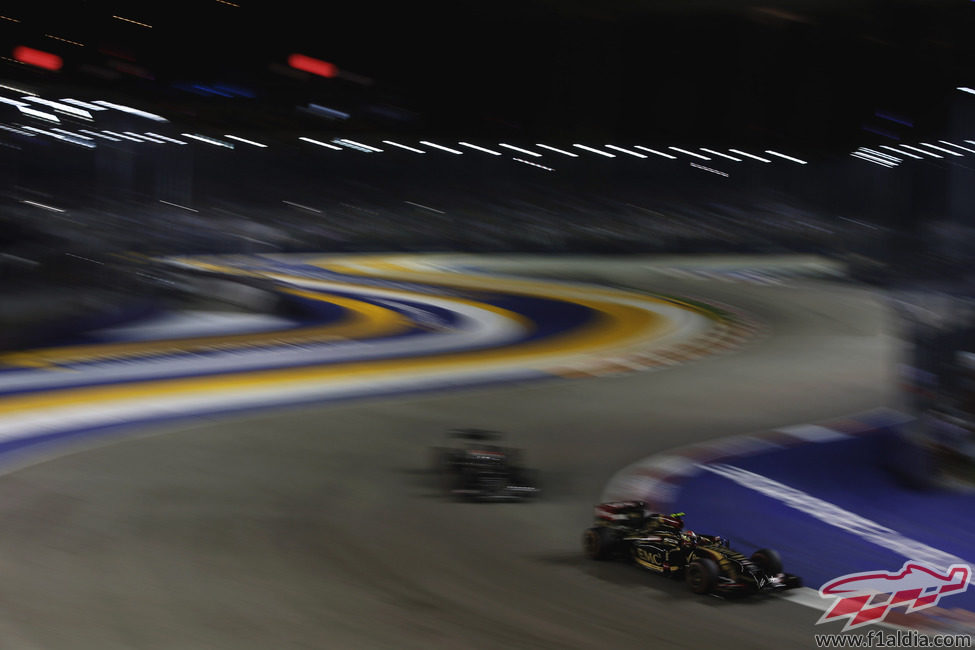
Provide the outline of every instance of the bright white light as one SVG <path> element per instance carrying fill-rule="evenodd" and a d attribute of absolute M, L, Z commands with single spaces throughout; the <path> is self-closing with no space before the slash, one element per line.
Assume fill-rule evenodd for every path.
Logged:
<path fill-rule="evenodd" d="M 103 130 L 102 132 L 121 139 L 126 140 L 137 142 L 144 142 L 141 138 L 135 137 L 112 131 L 108 130 Z"/>
<path fill-rule="evenodd" d="M 28 96 L 23 98 L 73 116 L 92 121 L 92 116 L 88 111 L 72 106 L 58 102 L 53 101 L 34 96 Z"/>
<path fill-rule="evenodd" d="M 84 129 L 79 129 L 79 132 L 83 133 L 100 138 L 115 142 L 121 141 L 120 139 L 107 135 Z"/>
<path fill-rule="evenodd" d="M 3 97 L 0 97 L 0 103 L 12 105 L 18 107 L 28 107 L 31 105 L 26 102 L 21 101 L 7 98 Z"/>
<path fill-rule="evenodd" d="M 30 116 L 38 118 L 57 123 L 61 122 L 56 115 L 34 109 L 27 106 L 19 106 L 18 109 L 23 113 Z"/>
<path fill-rule="evenodd" d="M 160 199 L 159 202 L 168 205 L 175 207 L 192 212 L 198 213 L 199 211 L 190 207 L 185 206 Z"/>
<path fill-rule="evenodd" d="M 550 171 L 554 171 L 553 168 L 548 167 L 543 165 L 515 157 L 513 157 L 513 160 L 529 165 L 546 170 Z"/>
<path fill-rule="evenodd" d="M 403 202 L 438 214 L 447 214 L 443 211 L 421 204 L 410 201 L 405 201 Z"/>
<path fill-rule="evenodd" d="M 636 145 L 634 148 L 649 152 L 669 159 L 676 159 L 676 156 L 675 156 L 662 152 L 642 146 Z"/>
<path fill-rule="evenodd" d="M 321 113 L 331 118 L 348 119 L 351 114 L 327 107 L 312 103 L 310 103 L 307 108 L 313 112 Z"/>
<path fill-rule="evenodd" d="M 631 151 L 624 148 L 613 145 L 607 144 L 606 147 L 611 149 L 625 153 L 639 158 L 646 159 L 647 157 L 646 155 Z"/>
<path fill-rule="evenodd" d="M 423 144 L 455 154 L 462 154 L 463 152 L 440 145 L 427 141 L 419 141 Z"/>
<path fill-rule="evenodd" d="M 615 154 L 613 154 L 583 145 L 579 144 L 573 144 L 573 146 L 578 148 L 592 152 L 607 157 L 616 158 Z"/>
<path fill-rule="evenodd" d="M 62 213 L 66 212 L 66 210 L 52 206 L 28 200 L 22 200 L 21 203 L 30 205 L 44 209 L 53 212 Z"/>
<path fill-rule="evenodd" d="M 536 143 L 535 146 L 553 151 L 572 157 L 578 157 L 578 155 L 570 152 L 547 145 L 543 144 Z"/>
<path fill-rule="evenodd" d="M 88 148 L 94 148 L 95 144 L 87 139 L 83 139 L 80 137 L 69 132 L 65 135 L 29 126 L 24 126 L 23 128 L 39 134 L 47 135 L 57 139 Z"/>
<path fill-rule="evenodd" d="M 958 153 L 926 142 L 922 142 L 921 145 L 929 147 L 938 151 L 944 152 L 957 157 L 963 157 L 963 154 Z"/>
<path fill-rule="evenodd" d="M 734 157 L 727 154 L 705 148 L 701 148 L 702 151 L 721 157 L 732 160 L 733 161 L 740 162 L 743 161 L 739 158 Z"/>
<path fill-rule="evenodd" d="M 975 94 L 975 90 L 972 89 L 967 87 L 958 87 L 957 90 L 972 94 Z"/>
<path fill-rule="evenodd" d="M 24 95 L 36 96 L 38 94 L 31 91 L 3 84 L 0 84 L 0 88 L 12 91 L 17 93 L 23 96 Z"/>
<path fill-rule="evenodd" d="M 874 158 L 865 154 L 858 152 L 854 152 L 849 155 L 869 162 L 882 166 L 886 168 L 891 168 L 895 166 L 895 164 L 878 158 Z"/>
<path fill-rule="evenodd" d="M 286 200 L 281 201 L 288 205 L 315 213 L 320 214 L 323 212 L 319 209 L 298 203 Z"/>
<path fill-rule="evenodd" d="M 934 153 L 909 145 L 903 144 L 899 146 L 901 146 L 907 149 L 928 155 L 937 158 L 942 158 L 944 157 Z"/>
<path fill-rule="evenodd" d="M 896 167 L 899 163 L 878 155 L 870 154 L 863 151 L 857 151 L 850 154 L 856 157 L 890 167 Z"/>
<path fill-rule="evenodd" d="M 400 148 L 413 152 L 423 154 L 426 152 L 413 147 L 412 147 L 391 141 L 385 140 L 384 139 L 383 143 Z"/>
<path fill-rule="evenodd" d="M 142 140 L 154 143 L 162 143 L 164 141 L 145 135 L 127 131 L 122 133 L 124 133 L 133 137 L 138 138 Z"/>
<path fill-rule="evenodd" d="M 531 151 L 517 147 L 512 145 L 503 143 L 499 143 L 499 146 L 503 147 L 529 155 L 536 157 L 541 157 L 541 154 Z"/>
<path fill-rule="evenodd" d="M 864 147 L 860 147 L 859 150 L 860 152 L 865 153 L 888 160 L 895 162 L 902 162 L 902 158 L 899 158 L 888 154 Z M 909 155 L 916 158 L 921 158 L 911 155 L 913 154 L 902 154 L 905 155 Z"/>
<path fill-rule="evenodd" d="M 879 147 L 892 151 L 896 152 L 901 155 L 916 159 L 922 159 L 922 157 L 909 153 L 903 151 L 894 147 L 886 145 L 879 145 Z"/>
<path fill-rule="evenodd" d="M 765 150 L 765 153 L 772 155 L 804 165 L 808 162 L 771 150 Z"/>
<path fill-rule="evenodd" d="M 1 129 L 30 137 L 36 137 L 36 135 L 32 133 L 27 132 L 27 131 L 4 125 L 0 125 L 0 129 Z"/>
<path fill-rule="evenodd" d="M 62 134 L 67 135 L 85 140 L 93 140 L 93 138 L 77 134 L 67 130 L 59 128 L 52 128 L 51 130 Z"/>
<path fill-rule="evenodd" d="M 711 160 L 711 158 L 683 149 L 677 147 L 669 146 L 668 148 L 672 150 L 705 160 Z"/>
<path fill-rule="evenodd" d="M 64 98 L 59 100 L 59 101 L 67 104 L 71 104 L 90 111 L 100 111 L 109 110 L 105 107 L 96 105 L 91 103 L 78 100 L 70 98 Z"/>
<path fill-rule="evenodd" d="M 324 147 L 334 150 L 342 150 L 342 148 L 337 146 L 316 140 L 306 137 L 300 137 L 297 139 L 307 142 Z"/>
<path fill-rule="evenodd" d="M 771 163 L 771 160 L 760 157 L 759 156 L 735 149 L 728 149 L 733 153 L 734 153 L 757 160 L 767 163 Z"/>
<path fill-rule="evenodd" d="M 971 149 L 952 143 L 943 140 L 939 140 L 939 142 L 971 153 L 975 153 L 975 150 Z"/>
<path fill-rule="evenodd" d="M 236 136 L 227 134 L 224 134 L 224 137 L 238 141 L 255 146 L 262 148 L 267 148 L 268 145 L 257 142 Z"/>
<path fill-rule="evenodd" d="M 728 178 L 729 174 L 721 171 L 692 162 L 690 165 L 695 168 L 710 172 Z"/>
<path fill-rule="evenodd" d="M 102 100 L 96 100 L 92 103 L 105 107 L 117 110 L 141 117 L 161 122 L 168 122 L 168 119 L 156 114 L 126 106 Z"/>
<path fill-rule="evenodd" d="M 485 148 L 465 142 L 459 142 L 458 144 L 477 150 L 488 153 L 492 155 L 498 156 L 502 155 L 501 153 Z"/>
<path fill-rule="evenodd" d="M 349 139 L 337 139 L 332 142 L 368 153 L 377 152 L 381 152 L 384 150 Z"/>
<path fill-rule="evenodd" d="M 165 141 L 181 145 L 185 145 L 188 144 L 184 141 L 173 138 L 152 132 L 146 132 L 146 135 Z"/>
<path fill-rule="evenodd" d="M 217 146 L 234 149 L 234 144 L 226 143 L 217 139 L 197 134 L 181 133 L 182 136 L 186 137 Z"/>

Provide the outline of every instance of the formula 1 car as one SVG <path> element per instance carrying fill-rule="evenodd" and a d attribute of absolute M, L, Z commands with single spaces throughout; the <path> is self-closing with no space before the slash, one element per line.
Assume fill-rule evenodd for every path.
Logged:
<path fill-rule="evenodd" d="M 797 576 L 784 573 L 780 556 L 773 549 L 759 549 L 748 558 L 731 549 L 726 538 L 713 535 L 699 535 L 684 529 L 683 513 L 663 514 L 649 512 L 643 501 L 622 501 L 599 504 L 595 509 L 595 525 L 584 533 L 584 547 L 588 556 L 593 560 L 626 559 L 655 573 L 684 578 L 693 593 L 726 596 L 773 592 L 801 586 L 801 579 Z"/>
<path fill-rule="evenodd" d="M 502 436 L 499 432 L 481 429 L 454 429 L 447 434 L 459 442 L 453 446 L 436 448 L 434 452 L 434 468 L 442 477 L 447 490 L 455 497 L 480 501 L 494 501 L 521 500 L 533 497 L 540 493 L 535 471 L 525 468 L 521 463 L 519 450 L 492 444 Z"/>

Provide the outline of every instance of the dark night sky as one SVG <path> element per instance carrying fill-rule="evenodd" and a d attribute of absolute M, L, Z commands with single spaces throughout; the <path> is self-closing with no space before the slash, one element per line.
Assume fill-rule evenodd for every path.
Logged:
<path fill-rule="evenodd" d="M 498 0 L 491 2 L 357 3 L 239 2 L 240 7 L 200 0 L 191 12 L 174 13 L 172 4 L 83 2 L 68 13 L 6 11 L 21 23 L 0 22 L 6 48 L 19 43 L 58 51 L 67 61 L 59 79 L 88 79 L 77 71 L 81 61 L 97 62 L 106 49 L 126 53 L 154 73 L 160 88 L 173 81 L 248 80 L 269 101 L 293 102 L 295 95 L 281 90 L 287 82 L 268 73 L 268 66 L 295 51 L 335 62 L 342 69 L 376 80 L 369 88 L 342 90 L 337 82 L 313 80 L 298 90 L 312 100 L 381 102 L 418 111 L 425 131 L 581 136 L 588 135 L 716 141 L 749 138 L 813 145 L 854 141 L 878 111 L 911 121 L 920 132 L 941 127 L 946 98 L 955 86 L 975 82 L 972 30 L 975 25 L 975 3 L 967 0 L 923 2 L 797 2 L 755 5 L 735 0 L 679 0 L 675 2 L 616 0 L 597 3 L 572 0 Z M 87 44 L 85 48 L 61 45 L 43 36 L 51 32 Z M 119 15 L 153 24 L 152 30 L 111 18 Z"/>

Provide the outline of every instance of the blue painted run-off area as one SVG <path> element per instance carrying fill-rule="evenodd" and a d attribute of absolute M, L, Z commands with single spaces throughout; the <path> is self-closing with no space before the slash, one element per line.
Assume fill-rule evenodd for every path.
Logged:
<path fill-rule="evenodd" d="M 975 492 L 952 491 L 942 488 L 919 489 L 907 486 L 884 467 L 904 444 L 894 429 L 888 428 L 863 435 L 777 448 L 751 456 L 726 460 L 724 464 L 753 472 L 888 528 L 902 536 L 975 564 Z M 686 523 L 694 532 L 720 534 L 730 538 L 734 548 L 748 554 L 759 547 L 773 547 L 781 554 L 786 570 L 802 577 L 806 586 L 816 589 L 831 579 L 848 573 L 874 570 L 897 571 L 908 558 L 853 533 L 794 508 L 777 499 L 708 470 L 682 482 L 675 506 L 687 512 Z M 975 586 L 970 586 L 967 592 L 944 599 L 939 606 L 975 611 Z M 919 453 L 912 462 L 925 462 Z"/>

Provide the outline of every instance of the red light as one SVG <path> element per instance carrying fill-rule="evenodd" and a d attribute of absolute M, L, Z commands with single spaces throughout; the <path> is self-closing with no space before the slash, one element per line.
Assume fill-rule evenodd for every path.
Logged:
<path fill-rule="evenodd" d="M 55 71 L 62 68 L 63 62 L 62 58 L 56 55 L 24 46 L 16 46 L 13 51 L 13 55 L 14 59 L 20 62 L 49 70 Z"/>
<path fill-rule="evenodd" d="M 329 78 L 335 77 L 338 73 L 338 69 L 334 64 L 300 54 L 291 54 L 288 59 L 289 66 L 296 69 Z"/>

